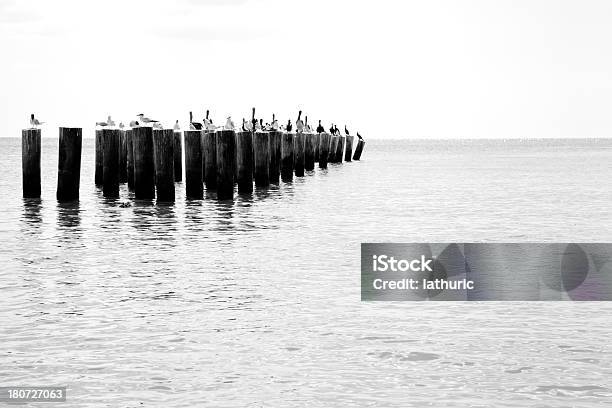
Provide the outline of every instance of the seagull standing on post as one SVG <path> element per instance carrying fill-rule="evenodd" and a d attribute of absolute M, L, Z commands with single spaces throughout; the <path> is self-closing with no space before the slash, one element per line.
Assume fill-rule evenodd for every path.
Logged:
<path fill-rule="evenodd" d="M 321 121 L 320 119 L 316 130 L 319 134 L 324 132 L 325 130 L 321 123 Z"/>
<path fill-rule="evenodd" d="M 44 124 L 44 122 L 40 122 L 39 120 L 35 118 L 34 114 L 31 114 L 30 121 L 30 123 L 33 129 L 35 129 L 42 124 Z"/>
<path fill-rule="evenodd" d="M 189 112 L 190 122 L 190 129 L 193 130 L 201 130 L 202 128 L 202 124 L 197 122 L 193 122 L 193 115 L 191 111 Z"/>
<path fill-rule="evenodd" d="M 345 130 L 344 128 L 346 136 L 350 136 L 350 134 L 346 126 L 345 124 Z"/>
<path fill-rule="evenodd" d="M 176 121 L 173 128 L 174 131 L 180 131 L 180 129 L 179 120 L 176 120 Z"/>
<path fill-rule="evenodd" d="M 137 115 L 137 116 L 139 119 L 139 123 L 144 124 L 144 125 L 158 123 L 159 121 L 145 117 L 143 113 Z"/>
<path fill-rule="evenodd" d="M 298 133 L 302 133 L 304 130 L 304 123 L 301 119 L 301 117 L 302 111 L 300 110 L 298 115 L 298 119 L 296 121 L 296 129 Z"/>

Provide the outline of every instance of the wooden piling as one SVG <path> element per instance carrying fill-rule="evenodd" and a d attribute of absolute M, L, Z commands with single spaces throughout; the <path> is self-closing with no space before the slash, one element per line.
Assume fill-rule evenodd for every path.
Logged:
<path fill-rule="evenodd" d="M 24 198 L 40 198 L 41 194 L 41 129 L 22 129 L 22 190 Z"/>
<path fill-rule="evenodd" d="M 251 193 L 253 190 L 253 175 L 254 171 L 253 169 L 254 165 L 253 158 L 253 137 L 251 132 L 243 131 L 236 134 L 237 177 L 238 189 L 239 193 Z"/>
<path fill-rule="evenodd" d="M 133 191 L 134 187 L 134 173 L 133 136 L 132 130 L 128 129 L 126 132 L 126 148 L 127 152 L 126 156 L 127 178 L 128 189 Z"/>
<path fill-rule="evenodd" d="M 219 200 L 233 199 L 235 164 L 235 144 L 236 138 L 234 130 L 222 130 L 216 132 L 217 184 L 217 195 Z"/>
<path fill-rule="evenodd" d="M 291 133 L 283 133 L 281 143 L 281 177 L 283 181 L 288 182 L 292 181 L 293 177 L 294 159 L 294 140 L 295 134 Z"/>
<path fill-rule="evenodd" d="M 136 199 L 154 199 L 155 197 L 153 143 L 152 127 L 137 127 L 132 130 L 134 172 L 134 190 Z"/>
<path fill-rule="evenodd" d="M 319 162 L 319 158 L 320 144 L 321 133 L 318 133 L 314 134 L 314 139 L 315 147 L 314 160 L 315 162 Z"/>
<path fill-rule="evenodd" d="M 205 167 L 204 173 L 206 188 L 208 190 L 214 190 L 217 186 L 217 160 L 216 139 L 217 137 L 215 131 L 211 132 L 205 131 L 203 141 L 203 153 L 204 157 L 203 160 Z"/>
<path fill-rule="evenodd" d="M 270 183 L 275 184 L 279 183 L 280 174 L 281 152 L 281 146 L 282 132 L 278 131 L 270 131 L 270 156 L 269 175 Z"/>
<path fill-rule="evenodd" d="M 315 156 L 315 135 L 311 133 L 307 133 L 303 136 L 305 137 L 305 144 L 304 157 L 305 155 L 304 164 L 304 168 L 306 171 L 310 171 L 314 170 Z"/>
<path fill-rule="evenodd" d="M 203 173 L 202 168 L 202 143 L 201 139 L 203 131 L 197 130 L 184 131 L 185 157 L 185 175 L 186 197 L 190 199 L 203 199 L 203 181 L 202 177 Z"/>
<path fill-rule="evenodd" d="M 120 129 L 119 138 L 119 183 L 127 183 L 127 148 L 126 131 Z"/>
<path fill-rule="evenodd" d="M 102 130 L 95 130 L 95 173 L 94 177 L 96 186 L 101 186 L 103 183 L 103 145 Z"/>
<path fill-rule="evenodd" d="M 270 136 L 268 132 L 256 132 L 254 135 L 253 147 L 255 159 L 255 185 L 258 187 L 268 187 L 270 183 L 269 173 L 270 161 Z"/>
<path fill-rule="evenodd" d="M 345 159 L 346 162 L 350 162 L 352 159 L 352 148 L 354 137 L 355 136 L 347 136 L 346 139 Z"/>
<path fill-rule="evenodd" d="M 174 143 L 175 141 L 173 129 L 165 129 L 163 130 L 153 130 L 155 171 L 155 181 L 157 202 L 175 202 L 174 168 L 175 164 Z"/>
<path fill-rule="evenodd" d="M 354 155 L 353 156 L 353 160 L 360 160 L 361 155 L 364 148 L 365 143 L 364 141 L 360 139 L 357 144 Z"/>
<path fill-rule="evenodd" d="M 319 153 L 319 166 L 322 170 L 327 168 L 328 159 L 331 145 L 331 138 L 330 134 L 323 133 L 320 134 Z"/>
<path fill-rule="evenodd" d="M 342 163 L 343 159 L 344 150 L 345 144 L 345 137 L 341 136 L 338 137 L 338 142 L 336 151 L 335 160 L 336 163 Z"/>
<path fill-rule="evenodd" d="M 295 170 L 295 177 L 304 177 L 305 155 L 305 133 L 296 133 L 295 140 L 295 147 L 294 158 L 295 162 L 294 166 Z"/>
<path fill-rule="evenodd" d="M 182 133 L 179 131 L 173 133 L 173 162 L 174 182 L 181 182 L 182 180 Z"/>
<path fill-rule="evenodd" d="M 330 150 L 328 156 L 328 163 L 336 163 L 336 153 L 339 139 L 338 136 L 331 135 L 330 144 Z"/>
<path fill-rule="evenodd" d="M 119 166 L 120 144 L 120 130 L 114 129 L 102 129 L 103 149 L 103 196 L 109 198 L 119 198 Z"/>
<path fill-rule="evenodd" d="M 59 134 L 58 171 L 58 179 L 56 197 L 59 202 L 64 202 L 77 201 L 79 197 L 81 157 L 82 149 L 82 128 L 69 128 L 59 127 Z"/>

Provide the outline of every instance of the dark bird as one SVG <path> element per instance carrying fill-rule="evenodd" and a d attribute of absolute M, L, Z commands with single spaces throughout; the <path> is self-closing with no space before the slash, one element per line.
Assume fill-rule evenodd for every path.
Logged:
<path fill-rule="evenodd" d="M 360 132 L 357 132 L 356 134 L 359 140 L 363 140 L 362 136 L 358 133 Z"/>
<path fill-rule="evenodd" d="M 346 126 L 345 124 L 345 130 L 344 128 L 346 136 L 350 136 L 350 134 Z"/>
<path fill-rule="evenodd" d="M 244 117 L 242 120 L 242 131 L 245 132 L 247 131 L 246 126 L 245 128 L 246 121 Z"/>
<path fill-rule="evenodd" d="M 287 132 L 291 132 L 293 127 L 293 126 L 290 119 L 289 118 L 287 125 L 287 129 L 286 127 Z"/>
<path fill-rule="evenodd" d="M 325 130 L 321 123 L 321 121 L 320 119 L 316 130 L 319 134 L 324 132 Z"/>
<path fill-rule="evenodd" d="M 333 135 L 334 135 L 334 125 L 332 124 L 329 130 L 330 134 Z"/>
<path fill-rule="evenodd" d="M 334 125 L 334 134 L 336 135 L 340 135 L 340 132 L 336 125 Z"/>
<path fill-rule="evenodd" d="M 193 115 L 191 111 L 189 113 L 190 120 L 189 118 L 190 126 L 190 128 L 193 130 L 202 130 L 203 127 L 201 123 L 195 122 L 193 122 Z"/>

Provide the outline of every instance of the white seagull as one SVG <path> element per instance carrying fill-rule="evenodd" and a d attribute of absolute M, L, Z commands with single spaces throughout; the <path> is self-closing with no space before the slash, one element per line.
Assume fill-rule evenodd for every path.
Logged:
<path fill-rule="evenodd" d="M 44 122 L 40 122 L 39 120 L 35 118 L 34 114 L 31 114 L 30 121 L 30 123 L 33 129 L 36 129 L 38 125 L 44 124 Z"/>
<path fill-rule="evenodd" d="M 103 122 L 96 122 L 96 126 L 106 127 L 107 126 L 112 127 L 110 126 L 115 126 L 115 122 L 113 121 L 112 120 L 110 114 L 107 119 L 107 121 Z"/>
<path fill-rule="evenodd" d="M 156 122 L 153 123 L 152 128 L 154 129 L 163 130 L 163 128 L 162 124 L 156 121 Z"/>
<path fill-rule="evenodd" d="M 119 127 L 120 129 L 124 129 L 124 125 L 123 122 L 120 122 Z"/>
<path fill-rule="evenodd" d="M 174 131 L 179 131 L 180 129 L 179 121 L 177 119 L 176 121 L 173 128 Z"/>
<path fill-rule="evenodd" d="M 137 116 L 139 119 L 139 123 L 146 125 L 147 124 L 151 124 L 159 122 L 160 121 L 154 120 L 144 116 L 144 114 L 138 114 Z"/>
<path fill-rule="evenodd" d="M 226 123 L 224 127 L 225 130 L 233 130 L 235 129 L 235 125 L 231 118 L 231 116 L 228 116 Z"/>

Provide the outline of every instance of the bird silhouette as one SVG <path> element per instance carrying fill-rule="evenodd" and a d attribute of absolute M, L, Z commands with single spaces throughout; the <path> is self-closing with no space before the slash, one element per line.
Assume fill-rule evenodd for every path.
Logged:
<path fill-rule="evenodd" d="M 179 120 L 176 120 L 176 121 L 173 128 L 174 131 L 179 131 L 180 129 Z"/>
<path fill-rule="evenodd" d="M 358 133 L 360 132 L 357 132 L 356 134 L 359 140 L 363 140 L 362 136 Z"/>
<path fill-rule="evenodd" d="M 316 130 L 319 134 L 324 132 L 325 130 L 321 123 L 321 120 L 319 120 L 318 125 Z"/>
<path fill-rule="evenodd" d="M 293 127 L 293 126 L 290 119 L 289 119 L 287 124 L 286 129 L 287 132 L 291 132 Z"/>
<path fill-rule="evenodd" d="M 333 135 L 334 135 L 334 125 L 332 124 L 329 130 L 330 134 Z"/>
<path fill-rule="evenodd" d="M 138 119 L 139 117 L 139 122 L 146 125 L 147 124 L 151 124 L 159 122 L 159 121 L 145 117 L 143 113 L 137 115 Z"/>
<path fill-rule="evenodd" d="M 344 129 L 346 136 L 350 136 L 350 134 L 345 124 L 345 129 Z"/>
<path fill-rule="evenodd" d="M 30 121 L 30 123 L 33 129 L 37 128 L 37 126 L 44 124 L 44 122 L 40 122 L 39 120 L 35 118 L 34 114 L 31 114 Z"/>

